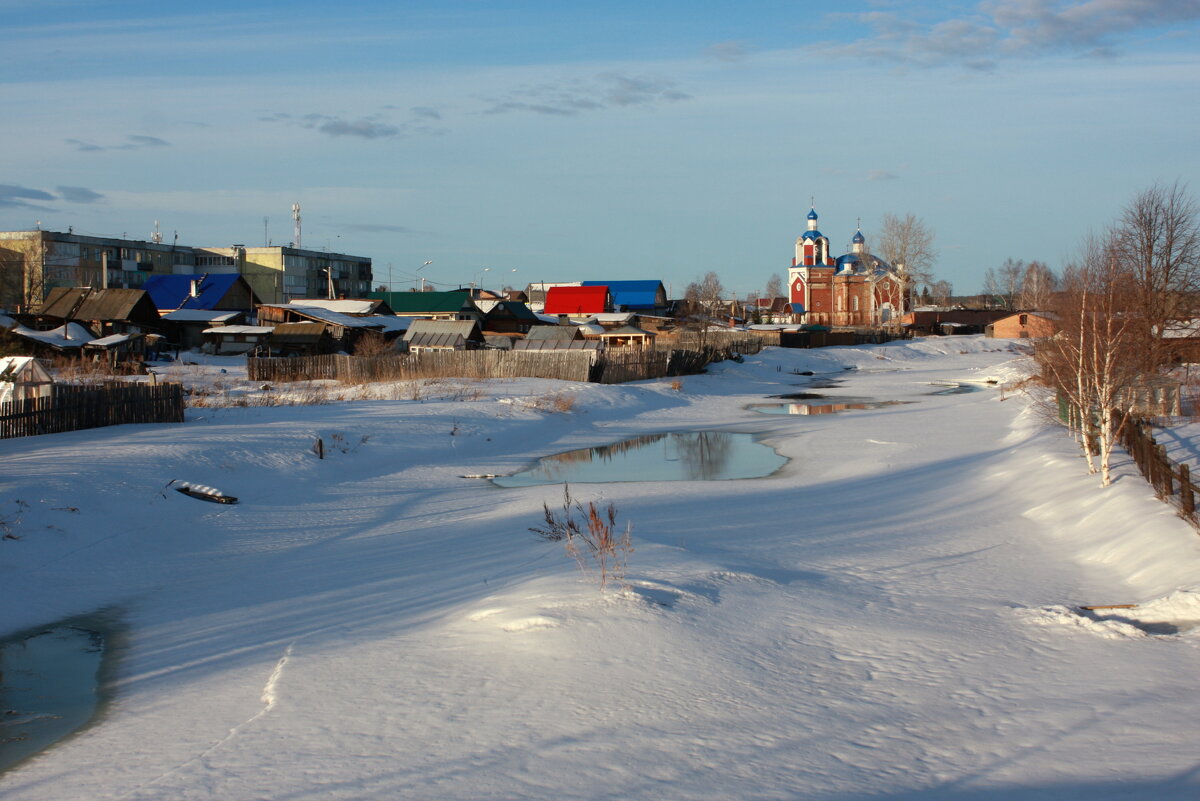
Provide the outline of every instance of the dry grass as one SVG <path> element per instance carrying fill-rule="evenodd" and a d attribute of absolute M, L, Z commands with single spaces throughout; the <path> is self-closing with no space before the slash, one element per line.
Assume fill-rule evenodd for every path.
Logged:
<path fill-rule="evenodd" d="M 526 405 L 534 410 L 555 413 L 567 413 L 573 410 L 577 400 L 574 394 L 563 392 L 558 392 L 534 397 L 527 400 Z"/>
<path fill-rule="evenodd" d="M 611 503 L 601 510 L 593 500 L 585 504 L 571 497 L 568 485 L 564 484 L 564 495 L 561 509 L 552 509 L 544 503 L 544 528 L 530 527 L 530 531 L 549 541 L 563 542 L 567 553 L 574 559 L 583 574 L 597 578 L 602 592 L 610 580 L 623 581 L 628 555 L 634 551 L 631 538 L 632 525 L 628 522 L 623 530 L 618 528 L 616 507 Z"/>

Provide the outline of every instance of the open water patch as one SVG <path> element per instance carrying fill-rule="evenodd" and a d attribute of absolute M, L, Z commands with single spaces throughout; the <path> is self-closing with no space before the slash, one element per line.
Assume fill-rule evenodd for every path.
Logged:
<path fill-rule="evenodd" d="M 709 431 L 693 431 L 646 435 L 600 447 L 579 449 L 544 457 L 529 469 L 507 476 L 492 477 L 492 483 L 502 487 L 519 487 L 563 483 L 598 483 L 652 481 L 707 481 L 758 478 L 768 476 L 782 467 L 788 460 L 750 434 Z"/>
<path fill-rule="evenodd" d="M 66 621 L 27 631 L 0 640 L 0 771 L 5 770 L 86 726 L 98 715 L 106 699 L 105 689 L 112 667 L 113 625 L 105 614 Z"/>

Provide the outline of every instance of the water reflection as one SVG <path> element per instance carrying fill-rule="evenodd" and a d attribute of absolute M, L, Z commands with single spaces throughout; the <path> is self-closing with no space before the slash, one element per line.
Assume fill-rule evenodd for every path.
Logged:
<path fill-rule="evenodd" d="M 513 475 L 492 478 L 494 484 L 504 487 L 531 486 L 558 483 L 601 483 L 623 481 L 720 480 L 762 477 L 771 474 L 788 461 L 769 447 L 755 441 L 752 435 L 723 432 L 701 431 L 647 435 L 596 448 L 581 449 L 545 457 L 530 469 Z"/>
<path fill-rule="evenodd" d="M 753 411 L 765 414 L 800 415 L 813 415 L 832 414 L 852 410 L 876 409 L 910 402 L 905 401 L 878 401 L 860 398 L 846 398 L 835 400 L 816 396 L 779 403 L 758 403 L 750 404 L 746 407 Z"/>
<path fill-rule="evenodd" d="M 26 633 L 0 641 L 0 770 L 4 770 L 82 727 L 92 719 L 99 707 L 101 678 L 106 658 L 105 637 L 99 632 L 79 625 L 61 624 L 32 634 Z"/>
<path fill-rule="evenodd" d="M 983 387 L 967 384 L 955 384 L 951 385 L 934 385 L 942 387 L 930 393 L 930 395 L 939 396 L 965 394 L 980 391 Z"/>

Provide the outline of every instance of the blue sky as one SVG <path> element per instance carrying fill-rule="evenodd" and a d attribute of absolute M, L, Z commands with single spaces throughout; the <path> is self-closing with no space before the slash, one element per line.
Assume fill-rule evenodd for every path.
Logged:
<path fill-rule="evenodd" d="M 291 204 L 302 205 L 304 246 L 372 257 L 377 279 L 408 287 L 416 270 L 438 284 L 659 277 L 678 295 L 686 283 L 712 269 L 736 292 L 760 291 L 773 273 L 784 274 L 813 197 L 823 233 L 844 253 L 859 219 L 869 241 L 884 213 L 915 214 L 934 230 L 940 256 L 934 271 L 962 293 L 979 291 L 984 271 L 1009 258 L 1044 261 L 1057 269 L 1087 233 L 1109 223 L 1132 196 L 1156 182 L 1184 181 L 1200 196 L 1200 0 L 989 0 L 985 2 L 530 2 L 208 2 L 180 12 L 170 4 L 81 0 L 0 0 L 6 21 L 0 48 L 0 90 L 7 101 L 0 119 L 0 230 L 42 228 L 148 239 L 156 219 L 167 237 L 192 245 L 287 243 L 292 237 Z"/>

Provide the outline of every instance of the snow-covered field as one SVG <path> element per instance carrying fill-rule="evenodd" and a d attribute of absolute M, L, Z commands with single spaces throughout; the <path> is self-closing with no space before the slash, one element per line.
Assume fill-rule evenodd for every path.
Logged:
<path fill-rule="evenodd" d="M 0 635 L 104 609 L 123 626 L 112 699 L 97 723 L 0 776 L 4 799 L 27 799 L 1190 799 L 1200 798 L 1200 692 L 1200 538 L 1122 462 L 1115 485 L 1102 491 L 1062 430 L 1046 429 L 1023 397 L 991 387 L 970 394 L 932 395 L 934 381 L 1010 380 L 1020 369 L 1004 343 L 970 337 L 815 351 L 773 350 L 684 379 L 605 387 L 545 381 L 441 382 L 428 389 L 392 388 L 387 399 L 298 406 L 190 409 L 184 426 L 132 426 L 0 442 L 0 515 L 19 539 L 0 540 Z M 768 478 L 725 482 L 640 482 L 572 486 L 576 497 L 614 502 L 635 537 L 625 588 L 599 593 L 560 548 L 529 533 L 561 486 L 502 489 L 468 475 L 515 473 L 537 456 L 658 432 L 697 429 L 755 432 L 792 462 Z M 805 369 L 845 379 L 825 394 L 917 402 L 823 416 L 763 415 L 743 408 L 767 395 L 805 390 Z M 238 505 L 209 504 L 163 488 L 174 479 L 213 486 L 242 499 Z M 1077 604 L 1141 604 L 1085 618 Z M 324 461 L 311 450 L 317 436 L 327 443 Z M 220 376 L 237 383 L 236 360 Z"/>

